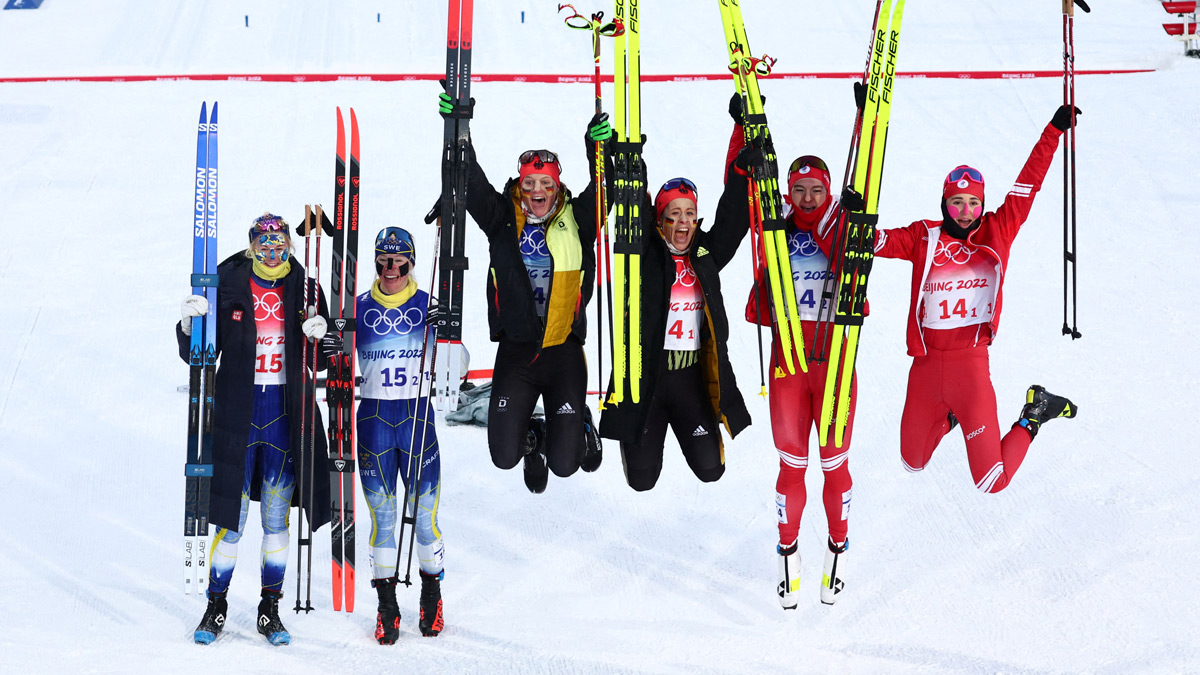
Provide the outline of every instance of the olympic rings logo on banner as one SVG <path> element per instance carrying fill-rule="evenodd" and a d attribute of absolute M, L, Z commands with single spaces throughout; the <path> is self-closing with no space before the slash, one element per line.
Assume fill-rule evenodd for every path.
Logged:
<path fill-rule="evenodd" d="M 696 276 L 693 269 L 682 259 L 676 259 L 676 276 L 674 285 L 681 285 L 685 287 L 693 287 L 696 283 Z"/>
<path fill-rule="evenodd" d="M 548 250 L 544 234 L 541 229 L 537 227 L 527 226 L 522 233 L 519 246 L 521 254 L 525 256 L 545 257 L 548 256 Z"/>
<path fill-rule="evenodd" d="M 256 321 L 264 321 L 270 319 L 278 321 L 282 321 L 283 317 L 280 312 L 282 308 L 282 302 L 281 297 L 278 292 L 269 291 L 263 293 L 260 297 L 254 297 L 254 309 Z"/>
<path fill-rule="evenodd" d="M 802 232 L 798 232 L 789 238 L 789 252 L 791 256 L 806 257 L 810 257 L 815 255 L 819 252 L 819 248 L 810 233 Z"/>
<path fill-rule="evenodd" d="M 939 240 L 936 245 L 933 263 L 935 267 L 941 267 L 949 263 L 960 264 L 968 263 L 976 250 L 967 246 L 962 242 L 954 241 L 947 243 Z"/>
<path fill-rule="evenodd" d="M 376 308 L 368 309 L 364 314 L 361 321 L 366 326 L 374 331 L 376 335 L 384 336 L 394 332 L 405 336 L 424 323 L 424 315 L 421 309 L 417 307 L 411 307 L 406 310 L 399 308 L 389 308 L 383 311 Z"/>

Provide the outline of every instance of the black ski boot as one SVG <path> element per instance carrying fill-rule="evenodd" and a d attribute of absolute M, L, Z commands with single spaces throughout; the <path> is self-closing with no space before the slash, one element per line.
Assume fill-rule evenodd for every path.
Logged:
<path fill-rule="evenodd" d="M 1032 385 L 1027 391 L 1027 401 L 1022 411 L 1021 418 L 1013 425 L 1023 427 L 1030 435 L 1032 439 L 1036 437 L 1041 424 L 1055 418 L 1074 418 L 1077 412 L 1077 406 L 1064 397 L 1054 395 L 1038 385 Z"/>
<path fill-rule="evenodd" d="M 275 591 L 264 588 L 261 593 L 261 599 L 258 608 L 257 628 L 259 633 L 266 637 L 272 645 L 283 645 L 290 644 L 290 634 L 281 622 L 278 611 L 278 604 L 283 595 L 282 591 Z"/>
<path fill-rule="evenodd" d="M 585 405 L 584 429 L 585 433 L 585 451 L 581 466 L 583 472 L 594 472 L 600 467 L 602 460 L 602 442 L 597 428 L 594 423 L 590 407 Z"/>
<path fill-rule="evenodd" d="M 399 623 L 401 617 L 396 596 L 397 577 L 393 577 L 372 580 L 371 584 L 377 590 L 378 598 L 378 609 L 375 636 L 380 645 L 390 645 L 395 643 L 399 636 Z"/>
<path fill-rule="evenodd" d="M 524 480 L 527 487 L 532 493 L 539 494 L 545 491 L 548 480 L 548 467 L 544 449 L 546 430 L 546 423 L 544 417 L 533 417 L 530 421 L 523 447 L 524 461 Z"/>
<path fill-rule="evenodd" d="M 227 592 L 210 592 L 208 594 L 208 605 L 200 623 L 194 633 L 194 641 L 199 644 L 212 644 L 222 631 L 226 621 L 228 606 L 226 597 Z"/>
<path fill-rule="evenodd" d="M 440 590 L 440 581 L 443 574 L 430 575 L 421 570 L 420 575 L 421 580 L 420 613 L 419 627 L 422 635 L 429 637 L 436 636 L 443 630 L 444 626 L 442 600 Z"/>

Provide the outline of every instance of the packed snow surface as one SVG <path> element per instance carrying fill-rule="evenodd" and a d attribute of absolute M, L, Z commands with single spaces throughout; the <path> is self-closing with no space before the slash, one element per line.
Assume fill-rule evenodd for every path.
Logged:
<path fill-rule="evenodd" d="M 726 446 L 727 472 L 716 484 L 699 484 L 669 439 L 662 479 L 648 494 L 626 488 L 613 442 L 599 472 L 552 480 L 544 495 L 528 494 L 519 472 L 493 468 L 482 429 L 439 426 L 444 470 L 439 520 L 446 540 L 445 633 L 429 640 L 417 632 L 417 590 L 401 588 L 402 638 L 393 648 L 377 646 L 365 540 L 370 527 L 365 500 L 358 501 L 358 608 L 352 615 L 331 611 L 327 528 L 316 534 L 312 615 L 294 615 L 295 569 L 284 584 L 290 647 L 272 648 L 255 631 L 259 521 L 252 508 L 224 634 L 209 648 L 191 642 L 205 602 L 182 593 L 180 548 L 187 368 L 178 358 L 171 329 L 189 285 L 195 121 L 201 101 L 220 101 L 221 257 L 241 249 L 250 219 L 268 209 L 298 221 L 306 203 L 331 203 L 335 106 L 356 109 L 362 133 L 362 238 L 389 224 L 408 227 L 419 241 L 418 279 L 428 289 L 434 233 L 419 220 L 437 195 L 441 125 L 431 81 L 307 83 L 201 82 L 0 84 L 0 199 L 4 213 L 0 282 L 0 672 L 332 672 L 775 673 L 1070 673 L 1195 672 L 1199 667 L 1196 561 L 1200 557 L 1193 301 L 1197 286 L 1196 173 L 1199 66 L 1156 26 L 1167 18 L 1156 1 L 1123 0 L 1076 18 L 1077 68 L 1155 69 L 1151 74 L 1078 77 L 1079 341 L 1062 338 L 1062 167 L 1058 157 L 1010 259 L 1002 327 L 990 357 L 1002 426 L 1017 418 L 1027 385 L 1038 383 L 1079 403 L 1078 418 L 1046 424 L 1011 487 L 994 496 L 972 486 L 960 434 L 946 438 L 926 471 L 910 476 L 900 463 L 898 429 L 910 361 L 903 347 L 910 267 L 882 259 L 875 266 L 859 364 L 860 398 L 850 464 L 855 483 L 845 590 L 836 606 L 820 605 L 818 587 L 826 531 L 818 470 L 809 471 L 809 502 L 800 533 L 803 581 L 798 610 L 782 612 L 776 598 L 774 486 L 778 462 L 758 381 L 756 330 L 740 320 L 751 274 L 746 246 L 723 274 L 734 367 L 755 424 Z M 436 73 L 443 70 L 445 15 L 442 3 L 45 1 L 40 10 L 0 11 L 0 76 L 244 73 Z M 951 167 L 968 162 L 986 174 L 989 205 L 998 206 L 1062 95 L 1062 80 L 899 80 L 880 207 L 883 228 L 937 216 L 941 181 Z M 900 51 L 901 70 L 1057 70 L 1062 54 L 1060 5 L 1044 0 L 910 1 Z M 590 84 L 477 83 L 472 131 L 481 164 L 497 187 L 514 172 L 519 151 L 547 146 L 563 154 L 565 183 L 578 189 L 587 181 L 581 136 L 593 105 Z M 643 106 L 650 183 L 685 174 L 698 181 L 702 215 L 713 216 L 729 130 L 729 81 L 645 84 Z M 780 70 L 842 72 L 862 69 L 873 1 L 794 3 L 745 0 L 751 47 L 778 57 Z M 590 73 L 589 36 L 564 27 L 553 3 L 476 3 L 474 66 L 476 73 Z M 854 113 L 849 80 L 788 80 L 762 83 L 781 161 L 806 153 L 823 155 L 840 177 Z M 648 73 L 715 73 L 726 65 L 717 3 L 643 2 L 643 70 Z M 470 227 L 466 341 L 476 368 L 492 366 L 483 302 L 487 243 Z"/>

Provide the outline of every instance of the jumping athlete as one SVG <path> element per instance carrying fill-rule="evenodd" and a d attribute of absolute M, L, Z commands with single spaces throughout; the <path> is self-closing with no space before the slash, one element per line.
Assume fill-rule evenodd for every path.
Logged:
<path fill-rule="evenodd" d="M 263 529 L 261 564 L 262 589 L 257 622 L 258 631 L 274 645 L 289 644 L 290 636 L 277 614 L 289 551 L 289 511 L 294 502 L 295 462 L 310 462 L 300 441 L 300 409 L 303 384 L 301 350 L 302 340 L 320 341 L 326 335 L 328 310 L 318 287 L 316 314 L 304 306 L 306 272 L 294 258 L 288 225 L 281 217 L 268 213 L 256 219 L 249 231 L 250 246 L 219 265 L 216 348 L 220 360 L 214 392 L 214 447 L 210 521 L 218 527 L 211 548 L 208 606 L 194 636 L 196 643 L 209 644 L 222 632 L 228 611 L 227 592 L 237 559 L 237 547 L 244 530 L 250 500 L 259 502 Z M 188 360 L 191 319 L 208 313 L 207 299 L 194 294 L 183 301 L 182 320 L 175 330 L 181 358 Z M 329 482 L 314 481 L 313 513 L 307 515 L 315 530 L 330 520 Z M 324 434 L 315 434 L 315 457 L 326 458 Z M 314 428 L 322 427 L 319 411 Z M 327 344 L 320 348 L 330 354 Z"/>
<path fill-rule="evenodd" d="M 357 297 L 358 339 L 356 346 L 362 369 L 362 400 L 357 412 L 359 471 L 372 519 L 371 547 L 374 585 L 378 595 L 376 638 L 380 644 L 394 644 L 399 635 L 400 614 L 397 599 L 397 474 L 405 488 L 407 513 L 415 511 L 421 585 L 419 630 L 426 636 L 437 636 L 444 626 L 440 585 L 443 575 L 443 544 L 436 514 L 440 498 L 440 456 L 428 391 L 432 364 L 426 360 L 433 352 L 433 335 L 429 328 L 436 319 L 436 308 L 410 275 L 417 261 L 412 235 L 400 227 L 387 227 L 377 235 L 375 247 L 376 279 L 369 291 Z"/>
<path fill-rule="evenodd" d="M 776 592 L 784 609 L 796 609 L 800 582 L 800 560 L 798 536 L 807 497 L 805 477 L 809 461 L 809 438 L 821 414 L 828 362 L 809 360 L 807 373 L 798 367 L 793 375 L 781 366 L 781 345 L 773 329 L 769 385 L 769 401 L 773 439 L 780 459 L 776 490 L 779 542 L 777 546 L 779 579 Z M 785 224 L 794 287 L 806 350 L 816 344 L 820 320 L 828 318 L 828 305 L 820 306 L 829 268 L 829 253 L 835 223 L 841 211 L 838 198 L 831 196 L 831 178 L 827 164 L 819 157 L 803 154 L 790 165 L 787 176 Z M 857 377 L 851 383 L 849 416 L 843 447 L 836 448 L 832 438 L 818 450 L 823 479 L 822 499 L 828 526 L 820 599 L 825 604 L 834 604 L 845 583 L 840 557 L 848 548 L 848 515 L 852 494 L 852 482 L 848 461 L 857 392 Z M 776 320 L 772 313 L 765 268 L 758 270 L 745 312 L 746 321 L 774 328 Z M 741 95 L 733 94 L 728 111 L 736 124 L 730 141 L 730 154 L 744 146 Z"/>
<path fill-rule="evenodd" d="M 906 347 L 913 358 L 901 424 L 901 457 L 908 472 L 924 470 L 941 439 L 957 425 L 962 425 L 972 477 L 978 490 L 995 494 L 1009 485 L 1043 423 L 1056 418 L 1076 416 L 1077 405 L 1036 385 L 1029 387 L 1020 417 L 1001 439 L 995 392 L 990 377 L 988 348 L 997 334 L 1003 299 L 1002 288 L 1012 243 L 1028 216 L 1056 151 L 1059 137 L 1080 111 L 1061 105 L 1043 131 L 1002 205 L 994 212 L 984 213 L 984 178 L 978 170 L 963 164 L 949 173 L 942 186 L 942 220 L 921 220 L 903 228 L 878 231 L 875 246 L 875 256 L 904 259 L 913 263 Z M 847 191 L 842 202 L 853 210 L 861 206 L 861 196 Z"/>
<path fill-rule="evenodd" d="M 641 261 L 642 354 L 640 403 L 629 397 L 619 403 L 609 403 L 602 412 L 601 436 L 619 440 L 627 484 L 637 492 L 653 489 L 661 473 L 667 426 L 671 427 L 690 469 L 703 482 L 717 481 L 724 473 L 724 446 L 719 426 L 722 422 L 732 439 L 751 422 L 727 356 L 728 325 L 718 273 L 730 262 L 750 226 L 746 204 L 749 170 L 763 162 L 763 152 L 750 146 L 726 165 L 726 185 L 717 207 L 714 226 L 705 232 L 697 216 L 698 194 L 693 181 L 676 177 L 663 184 L 652 204 L 647 194 L 643 213 L 655 213 L 655 221 L 645 220 Z"/>
<path fill-rule="evenodd" d="M 466 208 L 489 240 L 490 256 L 487 289 L 488 315 L 491 340 L 498 343 L 488 417 L 488 442 L 493 464 L 502 469 L 510 469 L 523 459 L 526 488 L 535 493 L 544 492 L 550 470 L 560 477 L 570 476 L 582 465 L 585 471 L 595 471 L 600 463 L 600 447 L 586 402 L 587 366 L 583 350 L 587 330 L 585 311 L 594 288 L 595 260 L 595 201 L 598 189 L 593 180 L 577 198 L 562 184 L 559 157 L 549 150 L 528 150 L 519 156 L 518 175 L 498 191 L 491 185 L 471 149 Z M 585 136 L 588 166 L 593 166 L 595 141 L 606 141 L 613 135 L 606 113 L 593 116 Z M 548 419 L 530 419 L 540 396 Z M 454 114 L 447 95 L 443 95 L 440 111 L 443 116 Z"/>

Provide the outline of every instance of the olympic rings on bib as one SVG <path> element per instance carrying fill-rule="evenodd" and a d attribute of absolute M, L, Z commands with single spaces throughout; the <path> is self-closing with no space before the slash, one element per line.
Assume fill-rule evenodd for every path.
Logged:
<path fill-rule="evenodd" d="M 939 267 L 952 263 L 960 265 L 969 262 L 975 251 L 962 242 L 954 241 L 947 243 L 939 240 L 936 245 L 933 263 L 934 266 Z"/>
<path fill-rule="evenodd" d="M 362 324 L 374 331 L 376 335 L 384 336 L 393 333 L 405 336 L 424 324 L 424 314 L 419 307 L 411 307 L 406 310 L 399 308 L 389 308 L 382 311 L 376 308 L 370 308 L 364 314 L 361 320 Z"/>
<path fill-rule="evenodd" d="M 270 319 L 278 321 L 282 321 L 283 317 L 280 312 L 282 308 L 282 301 L 279 293 L 269 291 L 262 294 L 261 300 L 257 297 L 254 298 L 255 321 L 264 321 Z"/>

